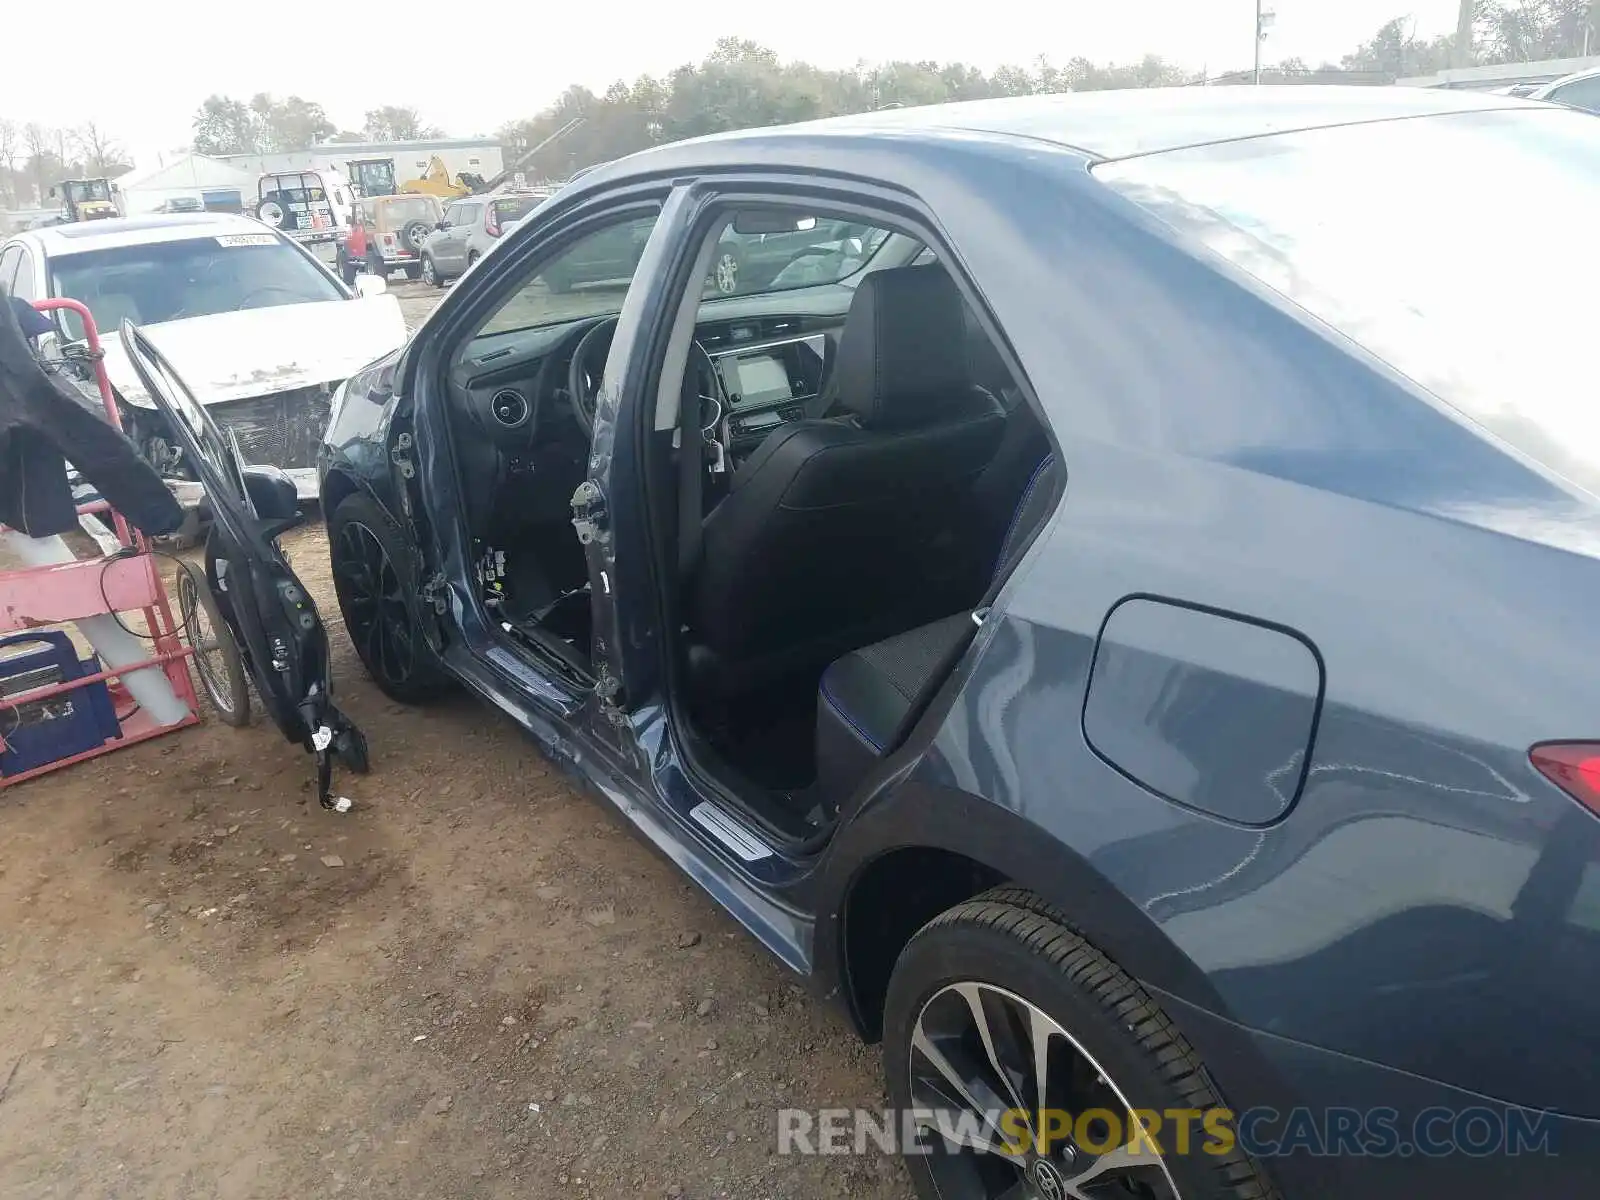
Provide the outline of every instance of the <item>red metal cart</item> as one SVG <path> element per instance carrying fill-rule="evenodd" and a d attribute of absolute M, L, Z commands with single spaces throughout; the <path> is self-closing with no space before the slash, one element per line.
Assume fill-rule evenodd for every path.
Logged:
<path fill-rule="evenodd" d="M 37 631 L 95 616 L 141 613 L 152 649 L 148 658 L 107 669 L 91 671 L 47 685 L 11 691 L 0 703 L 0 713 L 39 712 L 45 704 L 69 705 L 73 693 L 86 699 L 108 691 L 113 703 L 115 730 L 100 744 L 0 777 L 0 789 L 62 767 L 199 722 L 197 697 L 185 660 L 195 652 L 180 636 L 148 542 L 102 499 L 79 507 L 79 513 L 109 513 L 120 550 L 94 558 L 0 572 L 0 636 Z M 189 708 L 187 717 L 164 725 L 133 701 L 118 680 L 147 667 L 163 672 L 179 702 Z M 68 298 L 35 302 L 38 309 L 76 312 L 82 323 L 90 359 L 108 421 L 121 428 L 113 393 L 103 366 L 100 337 L 87 307 Z M 5 751 L 6 726 L 0 723 L 0 754 Z"/>

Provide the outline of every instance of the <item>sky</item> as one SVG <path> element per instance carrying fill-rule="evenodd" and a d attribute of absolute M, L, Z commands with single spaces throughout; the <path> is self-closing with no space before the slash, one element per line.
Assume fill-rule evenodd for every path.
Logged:
<path fill-rule="evenodd" d="M 612 82 L 701 60 L 719 35 L 749 38 L 791 58 L 831 68 L 896 59 L 962 61 L 984 68 L 1084 56 L 1099 63 L 1134 61 L 1149 53 L 1210 74 L 1250 66 L 1256 0 L 1147 0 L 1124 7 L 1105 0 L 983 0 L 979 3 L 810 0 L 761 8 L 718 0 L 612 0 L 605 4 L 533 5 L 394 0 L 375 6 L 198 8 L 191 0 L 74 0 L 70 50 L 9 55 L 0 78 L 0 117 L 61 127 L 95 120 L 132 151 L 141 168 L 190 141 L 193 113 L 208 95 L 296 94 L 322 104 L 338 127 L 359 130 L 365 110 L 385 104 L 414 105 L 426 121 L 457 137 L 491 133 L 508 120 L 535 114 L 574 82 L 601 91 Z M 1288 57 L 1336 61 L 1394 16 L 1410 16 L 1423 38 L 1454 29 L 1457 0 L 1263 0 L 1277 14 L 1262 52 L 1264 64 Z M 11 47 L 44 47 L 62 36 L 63 9 L 53 4 L 17 4 L 0 19 L 0 34 Z M 352 53 L 357 33 L 375 46 L 371 54 Z M 372 17 L 370 28 L 353 26 L 349 17 Z"/>

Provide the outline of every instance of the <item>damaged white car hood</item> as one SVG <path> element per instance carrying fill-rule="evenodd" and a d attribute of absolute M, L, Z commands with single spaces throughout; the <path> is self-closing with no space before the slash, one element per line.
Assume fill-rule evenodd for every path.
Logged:
<path fill-rule="evenodd" d="M 210 315 L 140 326 L 203 405 L 210 405 L 343 380 L 404 343 L 407 333 L 397 298 L 386 294 L 366 298 L 286 305 Z M 104 364 L 112 385 L 127 404 L 150 410 L 155 406 L 112 331 L 106 331 Z"/>

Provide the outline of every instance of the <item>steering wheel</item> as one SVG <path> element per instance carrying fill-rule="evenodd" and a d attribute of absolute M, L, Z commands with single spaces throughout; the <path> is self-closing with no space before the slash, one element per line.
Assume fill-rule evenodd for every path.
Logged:
<path fill-rule="evenodd" d="M 592 438 L 599 390 L 604 365 L 602 351 L 608 351 L 618 322 L 616 317 L 600 320 L 583 334 L 573 352 L 569 364 L 568 396 L 572 415 L 586 437 Z"/>
<path fill-rule="evenodd" d="M 568 396 L 573 417 L 585 435 L 592 438 L 599 391 L 604 364 L 602 351 L 608 351 L 619 319 L 612 317 L 598 322 L 584 333 L 574 349 L 569 365 Z M 719 395 L 718 378 L 709 355 L 697 339 L 690 346 L 690 372 L 686 372 L 682 397 L 682 403 L 697 403 L 701 417 L 699 424 L 703 432 L 713 431 L 721 420 L 723 408 Z M 708 415 L 706 408 L 708 401 L 712 408 Z"/>

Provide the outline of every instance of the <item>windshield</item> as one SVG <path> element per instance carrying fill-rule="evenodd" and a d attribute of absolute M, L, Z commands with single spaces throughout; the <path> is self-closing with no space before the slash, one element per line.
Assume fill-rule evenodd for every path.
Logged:
<path fill-rule="evenodd" d="M 105 180 L 95 180 L 93 181 L 75 181 L 67 183 L 67 191 L 70 198 L 75 202 L 81 203 L 87 201 L 100 200 L 109 201 L 110 197 L 109 183 Z"/>
<path fill-rule="evenodd" d="M 1600 120 L 1581 112 L 1529 108 L 1370 123 L 1229 142 L 1101 164 L 1095 176 L 1363 346 L 1471 419 L 1590 491 L 1600 492 L 1600 406 L 1591 398 L 1593 315 L 1576 299 L 1586 280 L 1600 278 L 1600 244 L 1588 232 L 1600 204 Z"/>
<path fill-rule="evenodd" d="M 422 220 L 432 225 L 440 219 L 441 211 L 435 198 L 424 196 L 386 198 L 377 206 L 378 212 L 388 226 L 399 227 L 412 220 Z"/>
<path fill-rule="evenodd" d="M 125 317 L 142 326 L 218 313 L 345 298 L 333 279 L 275 234 L 243 233 L 193 239 L 117 247 L 51 258 L 55 296 L 77 299 L 89 308 L 102 337 L 109 336 Z M 77 317 L 66 313 L 67 331 L 75 341 L 83 336 Z"/>

